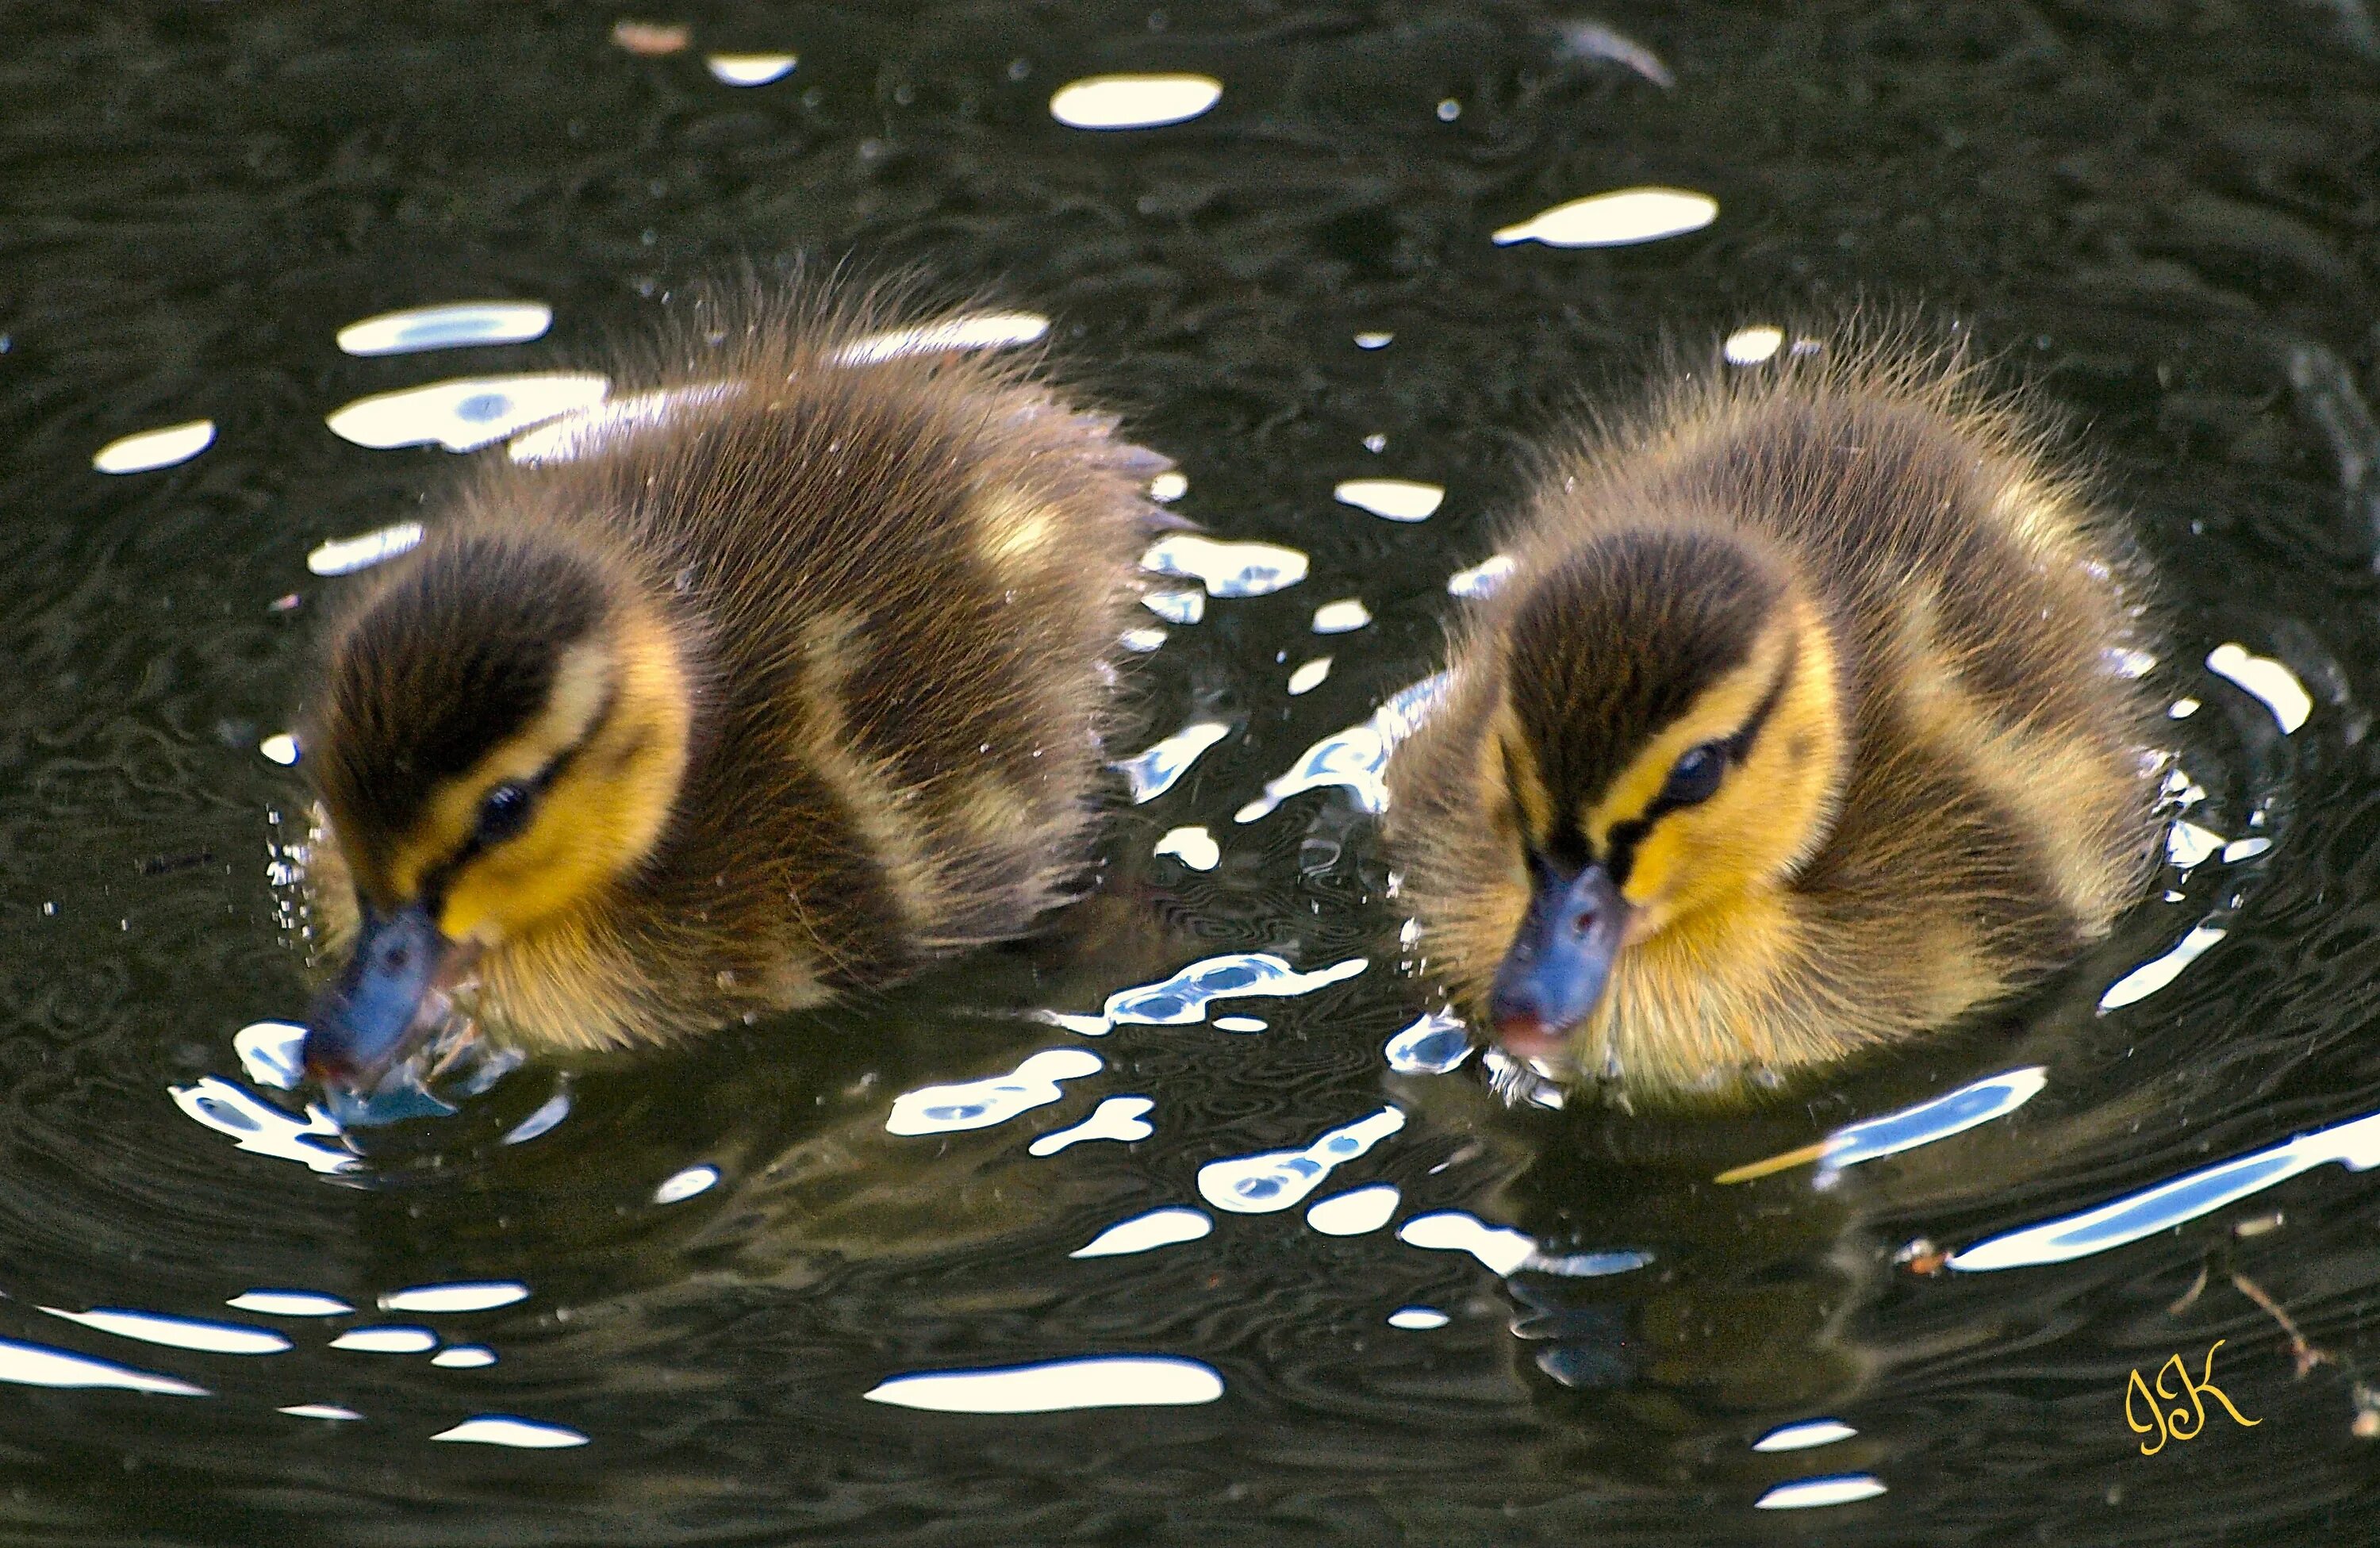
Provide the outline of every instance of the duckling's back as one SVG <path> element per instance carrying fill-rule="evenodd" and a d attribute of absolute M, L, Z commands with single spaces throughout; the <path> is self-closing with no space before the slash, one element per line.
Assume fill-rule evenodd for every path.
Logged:
<path fill-rule="evenodd" d="M 1730 1094 L 1943 1024 L 2062 963 L 2141 895 L 2154 854 L 2155 719 L 2138 676 L 2138 575 L 2128 551 L 2020 409 L 1979 388 L 1961 353 L 1854 342 L 1751 372 L 1686 373 L 1637 421 L 1585 434 L 1549 457 L 1511 540 L 1514 577 L 1460 635 L 1445 702 L 1391 764 L 1390 826 L 1428 962 L 1473 1014 L 1488 1013 L 1490 981 L 1513 950 L 1533 895 L 1519 833 L 1570 820 L 1515 811 L 1515 801 L 1590 798 L 1597 811 L 1627 805 L 1624 848 L 1704 794 L 1628 796 L 1611 782 L 1718 680 L 1694 641 L 1723 619 L 1726 670 L 1759 638 L 1782 642 L 1774 683 L 1791 681 L 1793 727 L 1758 731 L 1779 689 L 1709 751 L 1727 764 L 1758 735 L 1770 768 L 1805 771 L 1804 797 L 1738 802 L 1700 828 L 1701 863 L 1776 868 L 1620 945 L 1590 1019 L 1567 1036 L 1572 1069 L 1654 1100 Z"/>
<path fill-rule="evenodd" d="M 1878 869 L 1922 864 L 1986 938 L 1996 971 L 2016 978 L 2099 935 L 2141 890 L 2152 849 L 2153 715 L 2137 684 L 2143 579 L 2123 534 L 2096 509 L 2014 401 L 1983 390 L 1962 351 L 1852 342 L 1742 380 L 1682 383 L 1648 429 L 1578 451 L 1563 473 L 1574 491 L 1541 501 L 1532 542 L 1561 547 L 1585 528 L 1643 522 L 1714 523 L 1772 539 L 1823 602 L 1835 641 L 1838 677 L 1854 752 L 1832 837 L 1802 877 L 1806 896 L 1874 896 L 1860 881 Z"/>
<path fill-rule="evenodd" d="M 429 567 L 493 533 L 589 555 L 653 605 L 693 700 L 685 775 L 653 848 L 596 895 L 480 957 L 481 1019 L 526 1044 L 599 1046 L 650 1041 L 892 982 L 946 952 L 1018 933 L 1082 882 L 1116 674 L 1113 664 L 1153 507 L 1145 490 L 1166 460 L 1115 437 L 1113 421 L 1072 410 L 1026 367 L 973 355 L 870 346 L 886 319 L 820 306 L 745 304 L 639 380 L 617 383 L 606 413 L 484 467 L 413 561 Z"/>

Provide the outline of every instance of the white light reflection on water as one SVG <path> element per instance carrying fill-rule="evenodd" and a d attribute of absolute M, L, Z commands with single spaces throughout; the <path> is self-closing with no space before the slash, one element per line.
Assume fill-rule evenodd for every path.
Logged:
<path fill-rule="evenodd" d="M 1014 311 L 960 316 L 868 335 L 843 347 L 831 358 L 833 364 L 849 367 L 872 364 L 893 359 L 922 354 L 961 352 L 1018 346 L 1038 341 L 1048 335 L 1050 319 L 1038 313 Z"/>
<path fill-rule="evenodd" d="M 1382 1050 L 1388 1064 L 1395 1073 L 1409 1075 L 1437 1075 L 1450 1072 L 1467 1061 L 1474 1048 L 1465 1023 L 1451 1011 L 1443 1008 L 1427 1013 L 1391 1037 Z"/>
<path fill-rule="evenodd" d="M 1177 469 L 1169 469 L 1156 475 L 1148 484 L 1148 496 L 1152 501 L 1161 504 L 1172 504 L 1185 495 L 1189 487 L 1187 476 Z"/>
<path fill-rule="evenodd" d="M 329 1347 L 345 1351 L 400 1355 L 423 1353 L 438 1347 L 439 1338 L 431 1329 L 407 1325 L 377 1325 L 350 1330 L 329 1341 Z"/>
<path fill-rule="evenodd" d="M 1214 1017 L 1209 1023 L 1215 1030 L 1235 1033 L 1252 1033 L 1265 1030 L 1269 1024 L 1261 1018 L 1236 1015 Z"/>
<path fill-rule="evenodd" d="M 1165 1207 L 1128 1219 L 1105 1229 L 1086 1245 L 1068 1255 L 1076 1260 L 1138 1253 L 1205 1237 L 1213 1230 L 1213 1220 L 1202 1212 L 1183 1207 Z"/>
<path fill-rule="evenodd" d="M 1103 1099 L 1088 1116 L 1075 1126 L 1039 1136 L 1028 1148 L 1028 1153 L 1038 1158 L 1055 1154 L 1075 1144 L 1098 1140 L 1132 1143 L 1151 1137 L 1155 1128 L 1145 1119 L 1156 1103 L 1147 1096 L 1128 1095 Z"/>
<path fill-rule="evenodd" d="M 524 1449 L 550 1449 L 572 1447 L 588 1444 L 587 1434 L 565 1426 L 509 1415 L 491 1414 L 477 1416 L 430 1437 L 432 1441 L 490 1444 Z"/>
<path fill-rule="evenodd" d="M 2102 1013 L 2128 1006 L 2155 993 L 2170 985 L 2190 964 L 2228 935 L 2227 928 L 2203 924 L 2192 928 L 2181 940 L 2165 953 L 2131 970 L 2115 982 L 2102 994 L 2097 1008 Z"/>
<path fill-rule="evenodd" d="M 2227 642 L 2215 648 L 2205 659 L 2206 667 L 2265 703 L 2284 734 L 2293 733 L 2309 719 L 2313 701 L 2296 676 L 2285 664 L 2274 659 L 2254 655 L 2237 643 Z"/>
<path fill-rule="evenodd" d="M 1346 1237 L 1368 1234 L 1387 1225 L 1401 1201 L 1401 1190 L 1391 1184 L 1378 1184 L 1356 1188 L 1317 1202 L 1305 1213 L 1307 1225 L 1321 1235 Z"/>
<path fill-rule="evenodd" d="M 445 1369 L 478 1369 L 497 1364 L 497 1357 L 493 1350 L 484 1346 L 471 1345 L 458 1345 L 441 1350 L 431 1358 L 430 1363 L 433 1366 Z"/>
<path fill-rule="evenodd" d="M 1440 507 L 1446 493 L 1443 486 L 1433 483 L 1398 479 L 1382 478 L 1343 481 L 1333 488 L 1335 500 L 1392 521 L 1417 522 L 1427 518 Z"/>
<path fill-rule="evenodd" d="M 377 314 L 343 327 L 335 337 L 340 349 L 350 356 L 368 357 L 467 347 L 520 343 L 541 337 L 551 327 L 552 310 L 544 303 L 489 300 L 436 305 Z"/>
<path fill-rule="evenodd" d="M 1152 851 L 1154 855 L 1173 857 L 1191 869 L 1202 872 L 1212 871 L 1220 861 L 1220 848 L 1208 831 L 1202 825 L 1172 828 L 1158 840 Z"/>
<path fill-rule="evenodd" d="M 1722 1185 L 1746 1182 L 1807 1164 L 1817 1163 L 1816 1188 L 1831 1187 L 1845 1167 L 1895 1154 L 1961 1133 L 2016 1111 L 2046 1087 L 2046 1067 L 2028 1067 L 1985 1079 L 1916 1105 L 1837 1128 L 1817 1143 L 1729 1169 L 1714 1178 Z"/>
<path fill-rule="evenodd" d="M 302 1046 L 307 1029 L 298 1024 L 268 1020 L 250 1024 L 234 1034 L 233 1047 L 248 1077 L 256 1083 L 285 1091 L 296 1091 L 302 1079 Z"/>
<path fill-rule="evenodd" d="M 294 1347 L 290 1340 L 277 1332 L 246 1325 L 181 1318 L 116 1308 L 98 1308 L 82 1313 L 42 1305 L 44 1313 L 121 1337 L 170 1347 L 212 1353 L 249 1356 L 279 1354 Z"/>
<path fill-rule="evenodd" d="M 1746 367 L 1765 362 L 1775 355 L 1785 342 L 1782 329 L 1769 325 L 1757 325 L 1741 329 L 1730 335 L 1722 345 L 1722 356 L 1731 365 Z"/>
<path fill-rule="evenodd" d="M 1118 1407 L 1200 1405 L 1221 1397 L 1225 1386 L 1220 1374 L 1204 1363 L 1178 1357 L 1113 1356 L 1065 1359 L 1013 1367 L 926 1372 L 892 1376 L 864 1395 L 866 1400 L 910 1408 L 946 1413 L 1015 1414 Z"/>
<path fill-rule="evenodd" d="M 400 522 L 356 537 L 329 540 L 309 553 L 306 563 L 310 573 L 324 577 L 341 576 L 367 568 L 409 551 L 420 542 L 425 532 L 421 522 Z"/>
<path fill-rule="evenodd" d="M 1287 692 L 1292 696 L 1300 696 L 1318 687 L 1329 677 L 1332 664 L 1332 657 L 1325 656 L 1305 662 L 1293 670 L 1287 680 Z"/>
<path fill-rule="evenodd" d="M 53 1388 L 103 1388 L 183 1396 L 208 1396 L 210 1390 L 178 1379 L 36 1344 L 0 1338 L 0 1382 Z"/>
<path fill-rule="evenodd" d="M 722 1179 L 719 1168 L 707 1164 L 699 1164 L 678 1171 L 656 1187 L 651 1200 L 658 1204 L 672 1204 L 698 1196 L 714 1187 Z"/>
<path fill-rule="evenodd" d="M 1355 333 L 1354 341 L 1357 347 L 1369 351 L 1383 348 L 1392 342 L 1395 335 L 1393 331 L 1367 331 Z"/>
<path fill-rule="evenodd" d="M 283 767 L 294 766 L 299 760 L 302 751 L 293 735 L 285 732 L 266 737 L 260 742 L 258 750 L 266 760 Z"/>
<path fill-rule="evenodd" d="M 2323 1164 L 2336 1163 L 2355 1173 L 2380 1164 L 2380 1113 L 2294 1138 L 2286 1142 L 2194 1171 L 2091 1210 L 1989 1238 L 1949 1257 L 1948 1265 L 1955 1271 L 1978 1272 L 2062 1262 L 2116 1249 L 2196 1219 Z"/>
<path fill-rule="evenodd" d="M 1404 1112 L 1390 1105 L 1365 1118 L 1327 1132 L 1303 1151 L 1266 1152 L 1215 1161 L 1200 1168 L 1196 1181 L 1199 1193 L 1213 1207 L 1240 1213 L 1275 1213 L 1293 1207 L 1312 1192 L 1337 1166 L 1360 1157 L 1406 1125 Z"/>
<path fill-rule="evenodd" d="M 1386 1320 L 1390 1326 L 1408 1331 L 1427 1331 L 1446 1326 L 1451 1321 L 1447 1313 L 1435 1308 L 1417 1306 L 1407 1306 L 1391 1312 Z"/>
<path fill-rule="evenodd" d="M 1345 599 L 1326 603 L 1317 609 L 1312 621 L 1311 631 L 1319 634 L 1334 634 L 1351 632 L 1366 628 L 1371 621 L 1371 614 L 1360 599 Z"/>
<path fill-rule="evenodd" d="M 365 1417 L 359 1412 L 338 1405 L 325 1404 L 300 1404 L 279 1407 L 275 1411 L 288 1416 L 330 1421 L 346 1421 L 359 1420 Z"/>
<path fill-rule="evenodd" d="M 526 1285 L 506 1281 L 483 1281 L 413 1286 L 379 1295 L 376 1301 L 382 1310 L 432 1315 L 481 1311 L 513 1305 L 528 1298 L 531 1292 Z"/>
<path fill-rule="evenodd" d="M 1269 594 L 1302 582 L 1309 570 L 1308 555 L 1298 550 L 1262 542 L 1227 542 L 1192 533 L 1173 533 L 1154 543 L 1142 556 L 1141 568 L 1154 573 L 1198 579 L 1211 597 L 1231 598 Z"/>
<path fill-rule="evenodd" d="M 1834 1419 L 1818 1419 L 1779 1427 L 1768 1432 L 1754 1443 L 1751 1449 L 1764 1454 L 1812 1448 L 1838 1443 L 1854 1437 L 1858 1432 L 1853 1427 Z"/>
<path fill-rule="evenodd" d="M 1286 997 L 1299 995 L 1359 975 L 1369 968 L 1368 958 L 1355 957 L 1304 973 L 1293 969 L 1285 959 L 1270 954 L 1231 953 L 1193 962 L 1159 983 L 1119 990 L 1106 1000 L 1100 1019 L 1107 1024 L 1189 1025 L 1205 1019 L 1208 1006 L 1215 1001 L 1250 996 Z"/>
<path fill-rule="evenodd" d="M 1179 591 L 1147 592 L 1141 599 L 1143 605 L 1168 622 L 1179 625 L 1195 625 L 1203 619 L 1207 596 L 1203 590 L 1187 590 Z"/>
<path fill-rule="evenodd" d="M 1083 1049 L 1062 1048 L 1042 1051 L 1026 1059 L 1013 1073 L 973 1081 L 924 1088 L 897 1096 L 885 1122 L 886 1132 L 902 1137 L 961 1132 L 995 1126 L 1025 1112 L 1057 1102 L 1063 1094 L 1058 1082 L 1087 1076 L 1104 1067 L 1101 1058 Z"/>
<path fill-rule="evenodd" d="M 1482 599 L 1493 594 L 1512 576 L 1516 561 L 1509 555 L 1499 554 L 1490 556 L 1477 565 L 1456 572 L 1447 580 L 1446 591 L 1456 597 L 1474 600 Z"/>
<path fill-rule="evenodd" d="M 1852 1503 L 1880 1496 L 1888 1492 L 1884 1483 L 1868 1474 L 1843 1474 L 1793 1481 L 1769 1489 L 1754 1504 L 1756 1509 L 1803 1509 Z"/>
<path fill-rule="evenodd" d="M 505 452 L 515 463 L 529 465 L 577 459 L 608 448 L 623 439 L 666 424 L 674 415 L 731 400 L 746 391 L 743 383 L 716 380 L 642 392 L 585 407 L 512 436 Z"/>
<path fill-rule="evenodd" d="M 308 1104 L 304 1123 L 259 1100 L 242 1088 L 211 1075 L 189 1087 L 168 1087 L 168 1093 L 188 1117 L 232 1139 L 241 1151 L 298 1162 L 319 1173 L 339 1173 L 356 1169 L 361 1163 L 342 1148 L 342 1129 L 319 1105 Z"/>
<path fill-rule="evenodd" d="M 1537 1252 L 1536 1240 L 1517 1229 L 1489 1225 L 1465 1212 L 1444 1211 L 1417 1216 L 1404 1223 L 1398 1230 L 1398 1239 L 1411 1246 L 1434 1250 L 1456 1250 L 1470 1254 L 1491 1272 L 1502 1276 L 1515 1273 Z"/>
<path fill-rule="evenodd" d="M 531 1113 L 517 1126 L 504 1136 L 503 1142 L 509 1145 L 525 1142 L 549 1132 L 562 1122 L 571 1111 L 574 1101 L 566 1085 Z"/>
<path fill-rule="evenodd" d="M 795 54 L 722 54 L 707 55 L 706 67 L 714 79 L 726 85 L 743 88 L 758 87 L 778 80 L 796 68 L 798 60 Z"/>
<path fill-rule="evenodd" d="M 1108 130 L 1161 127 L 1195 119 L 1211 109 L 1222 95 L 1222 83 L 1203 74 L 1110 74 L 1076 79 L 1057 90 L 1048 107 L 1055 120 L 1072 128 Z"/>
<path fill-rule="evenodd" d="M 588 372 L 550 372 L 453 379 L 354 400 L 325 418 L 331 431 L 353 444 L 378 450 L 434 444 L 461 454 L 509 437 L 531 425 L 600 403 L 610 388 L 607 377 Z"/>
<path fill-rule="evenodd" d="M 1237 810 L 1232 820 L 1239 824 L 1255 822 L 1268 815 L 1288 798 L 1305 791 L 1334 786 L 1347 788 L 1361 810 L 1375 815 L 1387 810 L 1388 795 L 1383 776 L 1391 750 L 1417 725 L 1447 685 L 1449 675 L 1441 673 L 1398 692 L 1364 722 L 1326 737 L 1309 747 L 1289 772 L 1267 783 L 1263 795 Z"/>
<path fill-rule="evenodd" d="M 202 419 L 121 437 L 102 446 L 92 457 L 92 467 L 102 473 L 119 475 L 158 469 L 186 462 L 207 449 L 216 438 L 216 425 L 212 420 Z"/>
<path fill-rule="evenodd" d="M 1231 727 L 1220 722 L 1203 721 L 1194 723 L 1156 743 L 1142 753 L 1109 765 L 1127 776 L 1135 804 L 1141 804 L 1164 795 L 1184 775 L 1201 754 L 1228 736 Z"/>
<path fill-rule="evenodd" d="M 227 1300 L 225 1304 L 233 1309 L 262 1314 L 293 1317 L 327 1317 L 351 1314 L 355 1308 L 342 1299 L 314 1292 L 286 1289 L 255 1288 Z"/>
<path fill-rule="evenodd" d="M 1700 230 L 1717 218 L 1718 201 L 1700 192 L 1663 187 L 1645 187 L 1611 191 L 1571 201 L 1548 209 L 1523 222 L 1496 230 L 1491 238 L 1499 246 L 1531 240 L 1563 248 L 1620 246 L 1653 241 Z"/>
<path fill-rule="evenodd" d="M 2168 830 L 2166 848 L 2169 861 L 2182 871 L 2192 870 L 2222 851 L 2227 842 L 2223 835 L 2185 820 L 2177 820 Z"/>

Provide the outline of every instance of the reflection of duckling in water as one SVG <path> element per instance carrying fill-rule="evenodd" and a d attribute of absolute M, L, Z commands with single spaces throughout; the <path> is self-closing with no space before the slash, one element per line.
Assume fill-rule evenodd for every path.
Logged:
<path fill-rule="evenodd" d="M 697 340 L 650 385 L 686 389 L 661 414 L 586 432 L 565 461 L 488 461 L 416 551 L 386 567 L 332 627 L 302 741 L 326 820 L 309 882 L 317 917 L 354 957 L 311 1017 L 306 1063 L 315 1075 L 369 1089 L 442 1020 L 452 991 L 494 1037 L 529 1050 L 638 1045 L 892 981 L 938 956 L 1024 931 L 1077 876 L 1099 773 L 1098 734 L 1149 506 L 1143 485 L 1165 460 L 1114 438 L 1112 421 L 1076 412 L 1018 367 L 971 355 L 848 350 L 886 319 L 816 297 L 702 311 Z"/>
<path fill-rule="evenodd" d="M 1643 1100 L 1721 1098 L 1935 1028 L 2037 977 L 2102 933 L 2143 887 L 2153 852 L 2155 774 L 2146 696 L 2115 664 L 2135 633 L 2119 543 L 2011 408 L 1979 396 L 1959 352 L 1899 352 L 1888 345 L 1823 352 L 1715 384 L 1683 380 L 1641 424 L 1555 457 L 1515 540 L 1516 572 L 1457 649 L 1446 701 L 1392 762 L 1390 825 L 1428 963 L 1511 1053 Z"/>

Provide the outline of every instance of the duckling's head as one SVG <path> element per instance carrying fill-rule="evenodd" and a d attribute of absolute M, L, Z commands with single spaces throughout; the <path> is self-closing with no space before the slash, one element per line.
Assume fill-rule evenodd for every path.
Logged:
<path fill-rule="evenodd" d="M 310 1012 L 304 1063 L 316 1078 L 368 1091 L 445 1018 L 448 992 L 467 978 L 479 957 L 566 916 L 641 861 L 660 841 L 685 774 L 692 716 L 683 648 L 647 589 L 625 564 L 555 530 L 442 532 L 395 566 L 333 630 L 303 745 L 330 828 L 354 886 L 358 925 L 352 960 Z"/>
<path fill-rule="evenodd" d="M 1502 908 L 1520 920 L 1490 985 L 1488 1011 L 1496 1038 L 1514 1055 L 1566 1070 L 1620 957 L 1659 938 L 1698 955 L 1760 949 L 1758 895 L 1784 884 L 1827 838 L 1840 795 L 1848 742 L 1837 686 L 1837 650 L 1824 613 L 1784 557 L 1758 537 L 1714 525 L 1611 530 L 1575 544 L 1517 587 L 1500 624 L 1480 773 L 1492 830 L 1510 845 L 1511 890 Z"/>

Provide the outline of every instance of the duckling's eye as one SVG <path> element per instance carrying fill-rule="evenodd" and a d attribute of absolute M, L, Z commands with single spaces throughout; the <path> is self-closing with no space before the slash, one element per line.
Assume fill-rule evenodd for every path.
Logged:
<path fill-rule="evenodd" d="M 1669 774 L 1658 798 L 1662 806 L 1676 807 L 1700 804 L 1717 793 L 1726 770 L 1726 751 L 1715 743 L 1704 743 L 1690 749 L 1679 757 Z"/>
<path fill-rule="evenodd" d="M 477 821 L 475 836 L 482 846 L 501 843 L 516 835 L 526 826 L 533 803 L 530 790 L 519 783 L 506 782 L 496 786 L 483 798 Z"/>

